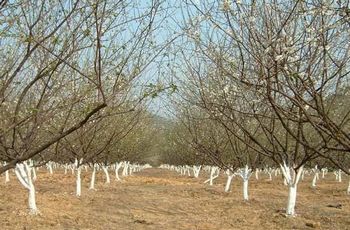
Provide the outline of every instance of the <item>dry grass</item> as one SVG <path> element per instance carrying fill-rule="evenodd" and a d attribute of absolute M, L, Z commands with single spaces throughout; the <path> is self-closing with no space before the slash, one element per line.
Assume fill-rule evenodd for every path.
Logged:
<path fill-rule="evenodd" d="M 179 175 L 174 172 L 160 169 L 149 169 L 126 178 L 121 182 L 112 181 L 111 185 L 105 185 L 103 175 L 100 171 L 97 177 L 96 191 L 88 191 L 90 172 L 83 172 L 83 185 L 82 198 L 74 197 L 75 181 L 74 175 L 57 172 L 50 176 L 46 171 L 39 171 L 36 183 L 37 195 L 37 204 L 41 212 L 39 216 L 31 216 L 27 214 L 27 193 L 12 174 L 10 184 L 3 184 L 4 178 L 0 177 L 2 182 L 0 186 L 0 229 L 211 229 L 309 229 L 313 228 L 326 229 L 350 229 L 350 196 L 346 195 L 347 182 L 348 178 L 344 177 L 344 183 L 334 182 L 334 174 L 318 182 L 318 186 L 315 190 L 310 187 L 311 181 L 310 176 L 305 178 L 301 183 L 298 189 L 297 206 L 296 211 L 299 215 L 294 218 L 286 218 L 283 214 L 287 196 L 287 189 L 280 178 L 276 178 L 272 181 L 268 181 L 266 176 L 257 181 L 253 177 L 249 183 L 250 202 L 242 202 L 242 182 L 238 177 L 234 178 L 232 192 L 227 194 L 223 192 L 225 177 L 220 178 L 213 187 L 202 183 L 206 177 L 196 179 Z M 326 206 L 341 204 L 341 209 Z"/>

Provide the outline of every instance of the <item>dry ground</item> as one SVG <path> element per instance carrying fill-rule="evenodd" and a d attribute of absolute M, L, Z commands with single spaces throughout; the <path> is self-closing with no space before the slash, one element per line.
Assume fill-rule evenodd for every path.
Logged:
<path fill-rule="evenodd" d="M 251 198 L 249 202 L 242 202 L 242 182 L 238 177 L 234 178 L 232 192 L 227 194 L 223 192 L 225 177 L 219 179 L 213 187 L 203 183 L 207 176 L 202 174 L 201 178 L 197 179 L 183 176 L 171 171 L 159 169 L 149 169 L 126 178 L 121 182 L 112 181 L 110 185 L 103 184 L 103 174 L 99 172 L 96 185 L 97 191 L 88 191 L 90 172 L 83 172 L 83 184 L 82 197 L 77 199 L 74 195 L 75 184 L 74 175 L 56 171 L 51 177 L 45 170 L 38 171 L 38 179 L 35 183 L 37 191 L 37 204 L 42 214 L 37 216 L 27 215 L 27 193 L 12 174 L 10 183 L 4 184 L 4 177 L 0 175 L 0 229 L 169 229 L 298 229 L 350 229 L 350 197 L 345 192 L 349 178 L 345 177 L 343 183 L 334 182 L 334 174 L 328 174 L 327 178 L 319 181 L 316 189 L 310 188 L 311 176 L 306 177 L 301 183 L 298 190 L 297 209 L 298 216 L 294 218 L 286 218 L 283 214 L 287 196 L 287 189 L 279 177 L 270 182 L 264 175 L 257 181 L 254 177 L 250 180 L 249 191 Z M 341 204 L 340 209 L 326 206 Z"/>

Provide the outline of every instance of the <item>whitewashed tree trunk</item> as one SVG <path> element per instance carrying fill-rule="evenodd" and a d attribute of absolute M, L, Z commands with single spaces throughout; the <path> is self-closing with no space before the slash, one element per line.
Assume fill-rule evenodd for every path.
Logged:
<path fill-rule="evenodd" d="M 33 181 L 36 181 L 37 179 L 36 168 L 34 167 L 32 167 L 33 177 Z"/>
<path fill-rule="evenodd" d="M 302 173 L 301 178 L 301 180 L 304 180 L 305 173 L 305 169 Z"/>
<path fill-rule="evenodd" d="M 235 175 L 236 174 L 232 173 L 228 170 L 226 173 L 228 177 L 227 178 L 226 184 L 225 186 L 225 190 L 223 191 L 228 192 L 229 192 L 231 188 L 232 180 Z"/>
<path fill-rule="evenodd" d="M 259 180 L 259 169 L 256 169 L 255 172 L 255 176 L 256 180 Z"/>
<path fill-rule="evenodd" d="M 96 170 L 96 164 L 94 164 L 93 167 L 93 169 L 90 183 L 89 190 L 96 190 L 95 188 L 95 184 Z"/>
<path fill-rule="evenodd" d="M 319 170 L 317 164 L 313 170 L 312 170 L 314 173 L 314 175 L 311 186 L 314 188 L 316 187 L 316 183 L 319 178 Z"/>
<path fill-rule="evenodd" d="M 32 169 L 30 168 L 26 162 L 22 162 L 24 163 L 17 164 L 15 169 L 15 173 L 18 179 L 23 186 L 27 189 L 28 189 L 29 194 L 28 195 L 28 203 L 30 212 L 29 213 L 34 215 L 39 213 L 39 210 L 37 209 L 36 202 L 35 193 L 35 189 L 34 185 L 32 181 L 31 174 Z"/>
<path fill-rule="evenodd" d="M 339 168 L 338 173 L 338 182 L 342 182 L 342 172 Z"/>
<path fill-rule="evenodd" d="M 326 174 L 328 170 L 329 169 L 325 168 L 320 169 L 322 170 L 322 179 L 326 178 L 325 177 L 325 173 Z"/>
<path fill-rule="evenodd" d="M 297 193 L 297 185 L 291 185 L 289 186 L 288 199 L 287 204 L 286 215 L 290 216 L 294 216 L 295 214 L 295 209 Z"/>
<path fill-rule="evenodd" d="M 10 180 L 9 174 L 9 170 L 8 169 L 5 173 L 5 183 L 8 183 Z"/>
<path fill-rule="evenodd" d="M 249 183 L 248 179 L 244 179 L 243 182 L 243 198 L 246 202 L 247 201 L 249 200 L 248 189 L 248 181 Z"/>
<path fill-rule="evenodd" d="M 124 167 L 122 173 L 123 176 L 128 176 L 128 172 L 129 162 L 124 162 Z"/>
<path fill-rule="evenodd" d="M 249 180 L 251 175 L 252 175 L 252 170 L 248 168 L 250 167 L 247 164 L 243 169 L 239 169 L 238 172 L 238 173 L 241 177 L 243 180 L 243 198 L 246 202 L 247 201 L 249 200 L 248 189 Z"/>
<path fill-rule="evenodd" d="M 312 182 L 312 185 L 311 185 L 314 189 L 316 187 L 317 175 L 315 172 Z"/>
<path fill-rule="evenodd" d="M 284 161 L 282 166 L 282 164 L 280 165 L 282 172 L 283 176 L 286 178 L 288 185 L 289 189 L 288 196 L 286 212 L 287 217 L 288 216 L 295 216 L 295 209 L 297 193 L 297 186 L 302 174 L 303 170 L 303 166 L 300 167 L 297 171 L 297 172 L 289 166 L 288 166 Z"/>
<path fill-rule="evenodd" d="M 66 176 L 68 168 L 68 164 L 65 164 L 64 169 L 64 173 Z"/>
<path fill-rule="evenodd" d="M 347 190 L 347 194 L 350 195 L 350 180 L 349 178 L 349 182 Z"/>
<path fill-rule="evenodd" d="M 49 172 L 52 176 L 53 173 L 52 162 L 48 162 L 47 165 Z"/>
<path fill-rule="evenodd" d="M 110 179 L 108 171 L 108 166 L 102 166 L 102 168 L 105 174 L 106 178 L 106 182 L 104 183 L 109 184 L 110 184 Z"/>
<path fill-rule="evenodd" d="M 75 163 L 75 164 L 77 172 L 76 179 L 76 196 L 79 197 L 81 196 L 81 165 L 83 161 L 82 157 L 79 161 L 76 158 Z"/>
<path fill-rule="evenodd" d="M 196 167 L 198 166 L 193 166 L 193 173 L 195 178 L 198 178 L 199 177 L 200 169 L 201 171 L 201 166 Z"/>
<path fill-rule="evenodd" d="M 76 182 L 76 196 L 79 197 L 81 196 L 81 168 L 80 165 L 77 169 Z"/>
<path fill-rule="evenodd" d="M 186 166 L 187 174 L 190 178 L 191 174 L 189 166 Z"/>
<path fill-rule="evenodd" d="M 129 175 L 132 175 L 133 171 L 133 167 L 135 166 L 131 165 L 129 167 Z"/>
<path fill-rule="evenodd" d="M 119 170 L 122 165 L 122 163 L 116 163 L 115 166 L 115 172 L 116 180 L 119 181 L 121 180 L 119 176 Z"/>

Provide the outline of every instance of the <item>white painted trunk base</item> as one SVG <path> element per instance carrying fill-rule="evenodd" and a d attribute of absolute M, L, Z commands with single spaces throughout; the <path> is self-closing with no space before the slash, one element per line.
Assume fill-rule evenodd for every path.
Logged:
<path fill-rule="evenodd" d="M 8 183 L 10 180 L 9 174 L 9 170 L 8 169 L 5 173 L 5 183 Z"/>
<path fill-rule="evenodd" d="M 76 196 L 79 197 L 81 196 L 81 168 L 79 167 L 77 168 L 76 183 Z"/>
<path fill-rule="evenodd" d="M 29 196 L 28 200 L 30 212 L 33 214 L 37 214 L 38 212 L 37 206 L 36 205 L 35 188 L 33 184 L 31 184 L 29 191 Z"/>
<path fill-rule="evenodd" d="M 32 168 L 28 166 L 26 162 L 22 162 L 24 163 L 17 164 L 15 169 L 15 173 L 18 179 L 23 186 L 27 189 L 28 189 L 28 199 L 29 213 L 35 215 L 39 213 L 40 213 L 36 206 L 35 189 L 34 185 L 32 181 L 32 174 L 31 176 Z"/>
<path fill-rule="evenodd" d="M 232 180 L 234 176 L 234 174 L 230 175 L 228 175 L 225 187 L 225 191 L 224 189 L 225 192 L 229 192 L 231 187 Z"/>
<path fill-rule="evenodd" d="M 289 190 L 288 191 L 288 198 L 287 202 L 286 215 L 289 216 L 295 216 L 295 209 L 297 193 L 297 186 L 301 178 L 304 171 L 302 166 L 297 170 L 296 171 L 291 167 L 284 162 L 283 161 L 283 165 L 281 164 L 280 166 L 284 177 L 286 178 L 288 185 Z"/>
<path fill-rule="evenodd" d="M 288 199 L 287 204 L 286 215 L 290 216 L 294 216 L 295 214 L 295 208 L 297 192 L 297 186 L 295 185 L 291 185 L 293 186 L 289 186 Z"/>
<path fill-rule="evenodd" d="M 200 169 L 201 171 L 201 166 L 198 167 L 194 166 L 193 167 L 193 173 L 195 178 L 198 178 L 199 177 Z"/>
<path fill-rule="evenodd" d="M 248 191 L 248 180 L 243 180 L 243 198 L 246 202 L 247 201 L 249 200 Z"/>
<path fill-rule="evenodd" d="M 102 168 L 105 174 L 106 178 L 106 182 L 104 183 L 109 184 L 110 184 L 110 179 L 108 171 L 108 167 L 104 166 L 102 166 Z"/>
<path fill-rule="evenodd" d="M 121 166 L 121 163 L 116 163 L 115 170 L 115 172 L 116 180 L 119 181 L 121 180 L 119 176 L 119 170 Z"/>
<path fill-rule="evenodd" d="M 37 179 L 36 170 L 37 169 L 33 167 L 32 169 L 33 175 L 33 181 L 36 181 Z"/>
<path fill-rule="evenodd" d="M 272 181 L 272 173 L 268 173 L 269 175 L 269 180 Z"/>
<path fill-rule="evenodd" d="M 319 178 L 318 173 L 315 173 L 313 178 L 311 186 L 314 188 L 316 187 L 316 183 L 318 178 Z"/>
<path fill-rule="evenodd" d="M 95 190 L 95 182 L 96 172 L 96 168 L 94 165 L 93 169 L 90 183 L 89 190 Z"/>

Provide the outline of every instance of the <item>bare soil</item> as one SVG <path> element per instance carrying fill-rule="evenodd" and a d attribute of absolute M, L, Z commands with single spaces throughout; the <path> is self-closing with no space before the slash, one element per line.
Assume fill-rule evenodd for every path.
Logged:
<path fill-rule="evenodd" d="M 242 180 L 236 176 L 233 180 L 232 192 L 228 193 L 223 192 L 226 178 L 223 176 L 215 181 L 215 186 L 210 186 L 202 183 L 207 179 L 206 173 L 198 178 L 183 176 L 171 171 L 153 168 L 145 170 L 128 177 L 124 178 L 122 182 L 113 181 L 108 185 L 104 184 L 103 172 L 98 172 L 96 184 L 97 191 L 88 190 L 91 172 L 82 171 L 83 179 L 82 197 L 75 197 L 75 178 L 70 172 L 66 175 L 61 171 L 55 171 L 53 175 L 49 175 L 45 169 L 38 170 L 38 178 L 35 184 L 37 192 L 37 205 L 40 210 L 41 214 L 36 216 L 29 215 L 27 208 L 27 192 L 20 184 L 11 172 L 11 180 L 8 184 L 4 184 L 4 175 L 0 176 L 0 229 L 187 229 L 313 229 L 350 229 L 350 196 L 346 194 L 348 178 L 343 176 L 343 183 L 336 182 L 333 174 L 329 173 L 326 178 L 319 181 L 316 189 L 310 188 L 312 176 L 308 176 L 299 184 L 296 210 L 297 216 L 293 218 L 283 216 L 287 197 L 287 188 L 283 183 L 280 177 L 274 177 L 272 181 L 268 180 L 267 176 L 262 174 L 257 181 L 253 175 L 250 181 L 249 188 L 250 201 L 246 202 L 242 201 Z"/>

